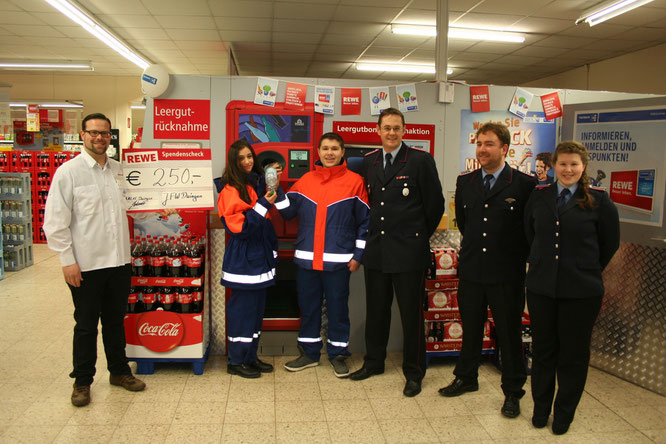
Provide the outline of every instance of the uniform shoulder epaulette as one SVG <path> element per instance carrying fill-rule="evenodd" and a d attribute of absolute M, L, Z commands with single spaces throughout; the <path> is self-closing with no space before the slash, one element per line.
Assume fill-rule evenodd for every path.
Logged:
<path fill-rule="evenodd" d="M 477 170 L 473 170 L 465 172 L 464 172 L 458 175 L 461 176 L 465 176 L 470 174 L 476 171 Z"/>
<path fill-rule="evenodd" d="M 591 186 L 591 184 L 588 188 L 592 190 L 598 191 L 601 192 L 606 192 L 606 188 L 605 187 Z"/>
<path fill-rule="evenodd" d="M 366 157 L 375 153 L 380 150 L 378 149 L 376 149 L 364 155 L 364 157 Z"/>
<path fill-rule="evenodd" d="M 540 189 L 539 190 L 547 188 L 551 185 L 549 184 L 545 184 L 543 185 L 538 185 L 534 188 L 536 189 Z"/>

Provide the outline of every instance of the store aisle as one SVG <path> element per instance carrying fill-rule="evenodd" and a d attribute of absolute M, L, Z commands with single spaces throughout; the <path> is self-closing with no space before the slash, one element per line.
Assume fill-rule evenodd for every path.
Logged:
<path fill-rule="evenodd" d="M 385 374 L 360 382 L 336 379 L 327 361 L 317 368 L 289 374 L 281 367 L 290 357 L 263 357 L 276 365 L 276 372 L 252 381 L 227 375 L 225 357 L 209 358 L 204 375 L 194 376 L 189 365 L 159 365 L 154 375 L 142 375 L 148 386 L 144 392 L 131 393 L 109 385 L 100 334 L 96 382 L 92 387 L 92 404 L 79 409 L 69 404 L 73 381 L 69 378 L 73 321 L 71 297 L 62 277 L 57 257 L 44 245 L 35 245 L 35 265 L 16 273 L 7 273 L 0 285 L 0 443 L 106 443 L 172 443 L 243 442 L 329 443 L 422 442 L 533 443 L 554 442 L 587 443 L 666 443 L 666 398 L 591 368 L 587 389 L 569 433 L 560 437 L 553 436 L 549 429 L 534 429 L 530 424 L 531 406 L 529 391 L 522 403 L 523 415 L 513 420 L 502 417 L 499 411 L 503 400 L 499 386 L 499 371 L 489 364 L 481 366 L 480 391 L 455 398 L 442 398 L 436 391 L 451 380 L 454 361 L 439 361 L 432 365 L 423 383 L 423 392 L 415 398 L 404 398 L 401 393 L 404 383 L 400 369 L 400 354 L 390 354 Z M 354 354 L 351 365 L 354 369 L 361 364 L 362 355 Z"/>

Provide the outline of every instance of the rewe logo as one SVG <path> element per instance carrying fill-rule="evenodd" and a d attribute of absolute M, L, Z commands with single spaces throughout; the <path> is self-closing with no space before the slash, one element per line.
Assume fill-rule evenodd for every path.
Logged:
<path fill-rule="evenodd" d="M 179 315 L 173 312 L 159 310 L 155 311 L 146 312 L 142 315 L 137 324 L 137 331 L 140 344 L 152 351 L 159 353 L 165 353 L 175 348 L 181 344 L 185 334 L 184 325 Z"/>

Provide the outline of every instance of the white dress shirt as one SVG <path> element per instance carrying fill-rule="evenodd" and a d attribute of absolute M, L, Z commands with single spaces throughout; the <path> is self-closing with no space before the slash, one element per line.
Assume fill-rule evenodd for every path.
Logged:
<path fill-rule="evenodd" d="M 84 149 L 80 155 L 65 163 L 56 170 L 49 191 L 45 211 L 44 229 L 49 248 L 58 253 L 63 267 L 77 263 L 82 271 L 87 271 L 120 266 L 130 263 L 129 231 L 123 189 L 124 177 L 120 163 L 108 157 L 103 169 Z"/>

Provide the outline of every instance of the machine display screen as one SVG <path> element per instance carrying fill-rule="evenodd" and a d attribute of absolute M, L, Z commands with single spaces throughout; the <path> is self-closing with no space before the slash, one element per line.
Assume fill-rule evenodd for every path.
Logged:
<path fill-rule="evenodd" d="M 290 150 L 290 160 L 295 161 L 307 161 L 308 159 L 308 152 L 305 150 Z"/>

